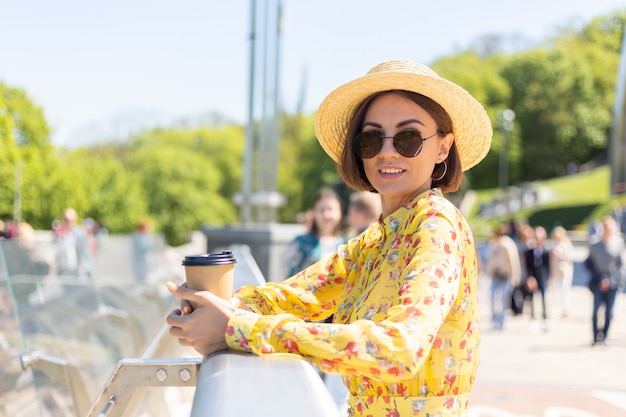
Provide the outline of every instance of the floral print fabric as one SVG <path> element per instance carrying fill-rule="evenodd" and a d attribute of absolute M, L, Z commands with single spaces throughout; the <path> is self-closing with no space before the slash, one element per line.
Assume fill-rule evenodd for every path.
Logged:
<path fill-rule="evenodd" d="M 260 354 L 293 353 L 305 358 L 327 373 L 340 373 L 351 395 L 351 416 L 466 416 L 469 394 L 477 371 L 479 342 L 476 250 L 471 232 L 463 215 L 435 188 L 423 193 L 340 248 L 337 253 L 328 256 L 296 275 L 281 283 L 270 282 L 260 287 L 244 286 L 236 292 L 249 310 L 238 309 L 228 322 L 226 340 L 231 348 Z M 316 323 L 332 315 L 333 324 Z"/>

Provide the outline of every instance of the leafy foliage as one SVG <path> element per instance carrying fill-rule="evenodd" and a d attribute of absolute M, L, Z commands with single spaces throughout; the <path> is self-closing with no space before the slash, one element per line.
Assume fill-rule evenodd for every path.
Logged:
<path fill-rule="evenodd" d="M 315 195 L 323 187 L 339 187 L 342 182 L 337 173 L 335 162 L 325 154 L 314 134 L 313 124 L 315 120 L 313 116 L 306 117 L 299 115 L 292 117 L 285 115 L 283 125 L 283 133 L 280 144 L 279 188 L 287 198 L 287 204 L 281 208 L 279 215 L 281 221 L 288 222 L 295 222 L 298 213 L 305 211 L 309 208 Z"/>
<path fill-rule="evenodd" d="M 566 165 L 571 162 L 581 164 L 597 155 L 598 149 L 606 148 L 611 119 L 610 109 L 603 108 L 594 89 L 593 74 L 587 63 L 574 55 L 562 50 L 554 51 L 532 51 L 516 57 L 502 72 L 511 87 L 511 108 L 516 111 L 516 119 L 523 139 L 522 156 L 520 163 L 521 179 L 532 180 L 551 177 L 564 174 Z"/>
<path fill-rule="evenodd" d="M 507 82 L 500 74 L 501 68 L 507 64 L 509 58 L 501 55 L 493 56 L 486 59 L 480 57 L 476 52 L 468 52 L 453 57 L 443 58 L 433 64 L 433 69 L 441 76 L 462 86 L 476 98 L 483 105 L 491 120 L 498 121 L 498 113 L 510 106 L 510 88 Z M 469 185 L 473 188 L 486 188 L 498 186 L 498 179 L 492 172 L 497 172 L 504 139 L 503 132 L 497 122 L 494 125 L 494 134 L 491 147 L 491 151 L 480 164 L 467 173 Z M 520 158 L 519 139 L 516 135 L 509 139 L 507 156 L 513 166 Z"/>
<path fill-rule="evenodd" d="M 233 133 L 226 130 L 223 135 L 202 129 L 193 131 L 157 130 L 145 133 L 133 142 L 128 160 L 129 167 L 141 180 L 141 186 L 147 198 L 148 211 L 168 241 L 173 244 L 180 244 L 187 241 L 189 232 L 200 228 L 204 223 L 223 224 L 236 220 L 236 209 L 230 200 L 239 183 L 235 183 L 236 179 L 241 177 L 241 171 L 236 165 L 241 158 L 242 140 L 228 140 Z"/>
<path fill-rule="evenodd" d="M 29 196 L 40 194 L 47 185 L 41 180 L 45 177 L 37 175 L 51 163 L 50 159 L 52 151 L 52 147 L 49 141 L 50 129 L 44 117 L 42 109 L 35 104 L 22 89 L 10 87 L 0 81 L 0 215 L 13 215 L 14 209 L 14 197 L 17 193 L 21 195 L 22 210 L 26 213 L 39 213 L 41 202 Z M 34 221 L 40 221 L 42 217 L 36 216 Z"/>
<path fill-rule="evenodd" d="M 618 10 L 610 15 L 595 18 L 580 30 L 570 27 L 564 29 L 546 45 L 508 56 L 502 54 L 503 48 L 493 46 L 495 41 L 489 37 L 487 47 L 476 43 L 470 51 L 438 60 L 433 66 L 441 75 L 463 86 L 483 103 L 494 124 L 494 134 L 491 152 L 483 162 L 468 173 L 471 186 L 477 189 L 496 186 L 497 177 L 492 173 L 497 171 L 504 137 L 496 114 L 507 107 L 514 110 L 517 116 L 508 147 L 509 183 L 545 178 L 564 174 L 569 163 L 580 165 L 606 152 L 612 120 L 611 113 L 614 99 L 615 81 L 626 19 L 626 10 Z"/>

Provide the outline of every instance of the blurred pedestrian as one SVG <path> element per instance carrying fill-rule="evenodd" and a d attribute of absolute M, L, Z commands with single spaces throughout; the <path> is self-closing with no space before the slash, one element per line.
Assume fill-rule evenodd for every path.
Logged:
<path fill-rule="evenodd" d="M 17 225 L 17 231 L 14 238 L 5 241 L 0 249 L 3 253 L 6 264 L 6 270 L 10 276 L 20 275 L 27 276 L 44 276 L 48 274 L 50 269 L 48 261 L 42 257 L 35 246 L 34 228 L 28 223 L 23 221 Z M 2 266 L 0 263 L 0 270 Z"/>
<path fill-rule="evenodd" d="M 574 273 L 573 256 L 574 248 L 572 243 L 568 236 L 567 231 L 561 226 L 557 226 L 551 231 L 550 242 L 550 283 L 548 292 L 552 294 L 551 303 L 555 312 L 563 317 L 567 316 L 569 312 L 569 302 Z"/>
<path fill-rule="evenodd" d="M 382 211 L 381 203 L 379 194 L 367 191 L 359 191 L 351 194 L 350 196 L 347 215 L 348 235 L 352 237 L 360 234 L 364 231 L 371 225 L 377 222 Z"/>
<path fill-rule="evenodd" d="M 154 236 L 151 222 L 147 220 L 141 220 L 138 223 L 132 237 L 133 253 L 133 267 L 136 279 L 141 281 L 145 281 L 149 273 L 156 265 L 156 241 Z"/>
<path fill-rule="evenodd" d="M 534 294 L 538 291 L 541 298 L 542 315 L 543 321 L 542 325 L 544 330 L 548 330 L 549 326 L 546 301 L 546 291 L 550 275 L 550 254 L 546 244 L 547 238 L 547 231 L 541 226 L 534 227 L 534 237 L 531 248 L 527 250 L 525 254 L 526 276 L 524 282 L 530 304 L 531 328 L 533 331 L 537 326 L 535 319 L 535 309 Z"/>
<path fill-rule="evenodd" d="M 521 267 L 521 276 L 524 277 L 527 275 L 526 269 L 525 258 L 526 252 L 531 249 L 534 244 L 534 229 L 529 224 L 524 221 L 518 221 L 516 225 L 516 229 L 517 229 L 515 242 L 517 246 Z"/>
<path fill-rule="evenodd" d="M 332 190 L 326 188 L 319 191 L 314 198 L 311 209 L 312 216 L 309 230 L 304 234 L 297 236 L 289 245 L 286 252 L 287 256 L 287 272 L 288 276 L 294 275 L 329 254 L 336 252 L 341 244 L 346 242 L 341 232 L 342 210 L 340 197 Z"/>
<path fill-rule="evenodd" d="M 3 216 L 3 221 L 1 221 L 3 227 L 0 230 L 0 237 L 7 239 L 11 239 L 17 237 L 18 231 L 17 226 L 14 221 L 12 216 L 8 215 Z"/>
<path fill-rule="evenodd" d="M 57 275 L 75 276 L 83 278 L 90 278 L 92 273 L 92 254 L 88 237 L 82 226 L 78 224 L 78 215 L 75 209 L 71 208 L 67 208 L 63 213 L 63 220 L 53 222 L 53 236 L 55 247 L 55 262 Z"/>
<path fill-rule="evenodd" d="M 491 278 L 491 290 L 490 295 L 492 319 L 492 326 L 494 330 L 504 330 L 504 325 L 505 317 L 511 301 L 511 290 L 520 283 L 521 275 L 521 270 L 518 251 L 515 242 L 508 235 L 509 231 L 505 224 L 500 224 L 494 231 L 488 245 L 488 249 L 486 265 L 486 275 Z"/>
<path fill-rule="evenodd" d="M 592 344 L 606 344 L 613 314 L 613 310 L 618 292 L 622 291 L 624 286 L 625 250 L 625 242 L 613 217 L 607 215 L 601 219 L 602 230 L 601 239 L 589 246 L 589 256 L 585 263 L 590 273 L 589 287 L 593 294 L 592 326 L 593 334 Z M 604 306 L 604 321 L 600 327 L 599 314 L 600 308 Z"/>

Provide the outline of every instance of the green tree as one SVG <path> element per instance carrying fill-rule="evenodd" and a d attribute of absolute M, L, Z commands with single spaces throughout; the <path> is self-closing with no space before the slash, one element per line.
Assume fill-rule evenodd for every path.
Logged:
<path fill-rule="evenodd" d="M 46 170 L 51 161 L 53 149 L 49 141 L 50 129 L 45 119 L 42 109 L 34 103 L 24 90 L 11 87 L 0 81 L 0 214 L 13 214 L 15 209 L 14 204 L 15 191 L 19 192 L 21 196 L 21 217 L 36 227 L 42 226 L 43 218 L 41 214 L 41 202 L 31 196 L 38 195 L 41 189 L 46 187 L 44 177 L 40 177 L 38 173 Z M 16 176 L 19 182 L 16 184 Z"/>
<path fill-rule="evenodd" d="M 510 101 L 510 89 L 506 79 L 500 75 L 500 69 L 507 63 L 510 58 L 504 55 L 493 55 L 486 58 L 480 56 L 477 52 L 471 51 L 451 57 L 440 58 L 431 66 L 439 75 L 463 87 L 482 104 L 491 119 L 494 129 L 491 150 L 481 163 L 466 173 L 467 179 L 465 186 L 477 189 L 494 187 L 498 185 L 498 177 L 492 174 L 498 171 L 498 167 L 503 139 L 503 134 L 498 123 L 498 113 L 507 108 Z M 509 150 L 508 157 L 512 164 L 520 159 L 519 144 L 514 135 L 508 145 Z M 515 179 L 515 173 L 510 178 Z"/>
<path fill-rule="evenodd" d="M 620 8 L 609 14 L 593 18 L 590 23 L 580 30 L 574 37 L 579 38 L 582 42 L 596 45 L 603 49 L 617 54 L 621 53 L 626 20 L 626 8 Z"/>
<path fill-rule="evenodd" d="M 599 97 L 604 107 L 608 109 L 613 109 L 616 80 L 626 22 L 626 9 L 621 9 L 607 15 L 594 18 L 591 22 L 578 31 L 565 32 L 555 40 L 556 48 L 564 49 L 573 54 L 577 54 L 581 60 L 586 61 L 593 75 L 594 90 Z"/>
<path fill-rule="evenodd" d="M 187 132 L 180 133 L 158 129 L 154 131 L 146 132 L 136 139 L 131 145 L 131 151 L 128 158 L 129 168 L 141 178 L 141 186 L 148 200 L 148 211 L 170 244 L 177 245 L 187 241 L 189 232 L 197 230 L 207 222 L 220 225 L 237 220 L 237 211 L 229 199 L 220 192 L 224 187 L 224 178 L 223 165 L 219 160 L 227 151 L 216 151 L 216 149 L 224 149 L 229 142 L 218 135 L 209 140 L 217 143 L 215 148 L 198 146 L 208 138 L 199 134 L 190 136 Z M 217 152 L 209 155 L 202 152 Z M 197 138 L 190 142 L 190 137 Z M 189 148 L 191 142 L 195 145 Z"/>
<path fill-rule="evenodd" d="M 290 116 L 286 114 L 283 118 L 282 134 L 280 143 L 279 174 L 279 190 L 287 197 L 287 203 L 279 212 L 280 220 L 284 222 L 294 222 L 298 213 L 308 210 L 315 195 L 322 187 L 329 187 L 340 188 L 343 183 L 337 173 L 336 164 L 323 150 L 314 133 L 314 115 L 306 116 L 300 115 Z"/>
<path fill-rule="evenodd" d="M 79 213 L 83 218 L 90 217 L 106 227 L 111 233 L 126 233 L 133 231 L 139 220 L 149 217 L 147 199 L 141 187 L 141 182 L 136 173 L 125 169 L 121 161 L 114 157 L 110 148 L 102 147 L 95 147 L 75 150 L 66 160 L 66 165 L 73 178 L 77 189 L 74 195 L 76 199 L 73 204 L 80 208 Z"/>
<path fill-rule="evenodd" d="M 511 90 L 511 107 L 516 113 L 516 123 L 519 128 L 522 141 L 521 179 L 532 180 L 551 177 L 564 174 L 567 164 L 571 162 L 583 163 L 593 156 L 598 147 L 606 146 L 606 139 L 611 120 L 611 111 L 603 106 L 601 98 L 594 91 L 593 73 L 587 62 L 576 54 L 572 54 L 562 49 L 555 50 L 537 50 L 518 55 L 503 69 L 502 76 L 508 80 Z"/>

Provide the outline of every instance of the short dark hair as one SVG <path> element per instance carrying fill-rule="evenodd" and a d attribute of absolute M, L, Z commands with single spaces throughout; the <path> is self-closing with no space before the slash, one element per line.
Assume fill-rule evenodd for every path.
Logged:
<path fill-rule="evenodd" d="M 453 132 L 453 123 L 447 112 L 435 101 L 421 94 L 403 90 L 390 90 L 373 94 L 364 100 L 357 108 L 350 122 L 345 143 L 338 166 L 338 172 L 348 186 L 357 190 L 377 192 L 366 177 L 362 160 L 356 153 L 353 146 L 353 139 L 361 130 L 365 115 L 372 101 L 379 96 L 392 92 L 402 95 L 425 109 L 435 120 L 439 136 L 444 136 L 448 133 Z M 443 177 L 439 178 L 444 172 L 445 167 L 443 163 L 437 164 L 433 172 L 433 180 L 432 187 L 440 187 L 444 193 L 457 191 L 463 179 L 463 171 L 455 142 L 453 142 L 446 160 L 447 168 Z"/>

